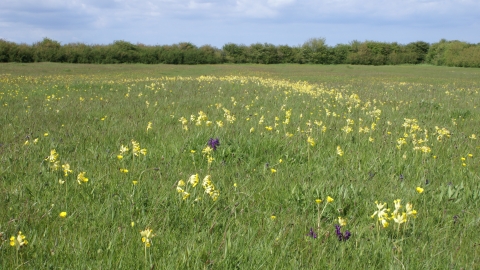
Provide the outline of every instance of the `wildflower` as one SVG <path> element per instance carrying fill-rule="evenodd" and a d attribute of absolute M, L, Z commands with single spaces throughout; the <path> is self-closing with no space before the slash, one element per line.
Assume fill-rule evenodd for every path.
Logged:
<path fill-rule="evenodd" d="M 213 148 L 209 146 L 207 146 L 202 150 L 202 154 L 209 156 L 213 150 Z"/>
<path fill-rule="evenodd" d="M 64 218 L 67 216 L 67 212 L 60 212 L 59 217 Z"/>
<path fill-rule="evenodd" d="M 84 176 L 86 172 L 82 172 L 78 174 L 77 179 L 78 184 L 82 184 L 82 182 L 84 183 L 88 182 L 88 178 L 87 178 Z"/>
<path fill-rule="evenodd" d="M 148 122 L 146 130 L 148 132 L 151 128 L 152 130 L 152 122 Z"/>
<path fill-rule="evenodd" d="M 338 217 L 338 219 L 340 226 L 346 226 L 347 224 L 347 223 L 346 219 L 342 218 L 343 217 Z"/>
<path fill-rule="evenodd" d="M 151 238 L 155 236 L 152 232 L 152 230 L 148 228 L 144 229 L 146 230 L 140 232 L 140 233 L 142 237 L 141 239 L 142 241 L 145 245 L 145 247 L 150 247 L 151 245 Z"/>
<path fill-rule="evenodd" d="M 312 147 L 315 146 L 315 142 L 313 138 L 309 136 L 307 139 L 307 141 Z"/>
<path fill-rule="evenodd" d="M 314 201 L 318 204 L 319 204 L 323 201 L 321 199 L 317 199 Z"/>
<path fill-rule="evenodd" d="M 50 155 L 44 160 L 48 160 L 50 163 L 54 163 L 56 160 L 57 162 L 58 154 L 55 149 L 53 149 L 50 151 Z"/>
<path fill-rule="evenodd" d="M 63 165 L 62 164 L 63 173 L 64 171 L 64 176 L 68 176 L 68 173 L 74 172 L 70 169 L 70 165 L 68 163 Z"/>
<path fill-rule="evenodd" d="M 385 218 L 380 218 L 379 220 L 381 223 L 383 227 L 383 228 L 387 228 L 389 225 L 389 224 Z"/>
<path fill-rule="evenodd" d="M 131 223 L 131 227 L 134 227 L 135 226 L 135 222 L 133 220 Z"/>
<path fill-rule="evenodd" d="M 255 129 L 253 127 L 250 129 L 250 133 L 253 133 Z"/>
<path fill-rule="evenodd" d="M 394 215 L 392 215 L 393 220 L 400 225 L 401 224 L 406 222 L 406 220 L 407 222 L 406 213 L 401 213 L 403 214 L 398 213 Z"/>
<path fill-rule="evenodd" d="M 273 168 L 271 168 L 271 173 L 273 174 L 277 172 L 278 171 Z"/>
<path fill-rule="evenodd" d="M 275 215 L 271 215 L 270 218 L 272 221 L 276 219 L 276 216 Z"/>
<path fill-rule="evenodd" d="M 346 241 L 350 238 L 351 234 L 347 229 L 345 232 L 345 234 L 342 234 L 341 230 L 341 226 L 337 224 L 338 225 L 335 225 L 336 232 L 337 238 L 338 236 L 339 241 Z"/>
<path fill-rule="evenodd" d="M 199 178 L 198 174 L 194 174 L 196 175 L 191 175 L 188 181 L 188 183 L 189 183 L 194 187 L 198 184 L 199 180 Z"/>
<path fill-rule="evenodd" d="M 25 235 L 23 235 L 21 231 L 19 231 L 17 237 L 13 236 L 11 236 L 10 241 L 10 246 L 14 247 L 15 245 L 17 248 L 17 250 L 24 246 L 25 246 L 29 243 L 28 242 L 26 239 Z"/>
<path fill-rule="evenodd" d="M 402 206 L 401 205 L 401 200 L 399 199 L 395 200 L 394 199 L 394 203 L 395 209 L 392 215 L 395 216 L 397 215 Z"/>
<path fill-rule="evenodd" d="M 374 212 L 374 214 L 372 214 L 371 218 L 374 218 L 376 214 L 379 220 L 385 217 L 387 217 L 387 213 L 385 212 L 389 211 L 389 209 L 385 209 L 386 203 L 380 204 L 382 203 L 378 203 L 378 201 L 375 201 L 375 203 L 377 207 L 377 211 Z"/>
<path fill-rule="evenodd" d="M 49 134 L 50 133 L 44 133 L 44 137 L 47 137 Z"/>
<path fill-rule="evenodd" d="M 130 150 L 129 149 L 129 148 L 123 145 L 121 145 L 120 150 L 120 154 L 122 157 L 123 159 L 123 155 Z"/>
<path fill-rule="evenodd" d="M 207 144 L 214 150 L 212 151 L 215 151 L 217 147 L 218 146 L 220 145 L 219 140 L 217 137 L 216 139 L 210 138 Z"/>
<path fill-rule="evenodd" d="M 413 209 L 413 205 L 411 203 L 407 203 L 405 207 L 406 209 L 406 213 L 407 217 L 409 216 L 413 216 L 415 219 L 417 212 L 417 211 Z"/>
<path fill-rule="evenodd" d="M 136 180 L 134 180 L 132 181 L 133 185 L 137 185 L 138 183 L 138 181 Z"/>
<path fill-rule="evenodd" d="M 424 189 L 420 187 L 416 187 L 416 191 L 421 194 L 422 192 L 423 194 Z"/>
<path fill-rule="evenodd" d="M 334 201 L 334 199 L 329 196 L 327 196 L 327 203 L 330 203 Z"/>
<path fill-rule="evenodd" d="M 122 160 L 123 158 L 123 156 L 121 155 L 117 155 L 117 159 Z"/>
<path fill-rule="evenodd" d="M 185 200 L 190 196 L 190 193 L 184 191 L 182 194 L 182 199 Z"/>
<path fill-rule="evenodd" d="M 310 230 L 308 234 L 306 235 L 310 237 L 311 237 L 315 239 L 317 238 L 317 234 L 313 231 L 313 228 L 310 228 Z"/>
<path fill-rule="evenodd" d="M 337 153 L 339 156 L 343 156 L 344 153 L 340 146 L 337 146 Z"/>
<path fill-rule="evenodd" d="M 473 135 L 469 136 L 470 139 L 475 140 L 477 139 L 475 134 L 471 134 Z"/>

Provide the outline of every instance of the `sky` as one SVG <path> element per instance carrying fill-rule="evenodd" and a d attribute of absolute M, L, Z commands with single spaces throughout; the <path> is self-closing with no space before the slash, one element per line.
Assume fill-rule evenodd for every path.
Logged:
<path fill-rule="evenodd" d="M 97 44 L 111 44 L 115 41 L 120 40 L 148 45 L 168 45 L 184 42 L 190 42 L 198 46 L 211 45 L 219 48 L 228 43 L 242 44 L 267 43 L 277 45 L 297 46 L 312 38 L 325 38 L 327 45 L 347 44 L 354 40 L 363 41 L 396 42 L 403 44 L 418 41 L 434 43 L 441 39 L 465 41 L 471 43 L 480 43 L 480 0 L 222 0 L 0 0 L 0 39 L 18 43 L 34 44 L 46 37 L 64 44 L 72 43 Z"/>

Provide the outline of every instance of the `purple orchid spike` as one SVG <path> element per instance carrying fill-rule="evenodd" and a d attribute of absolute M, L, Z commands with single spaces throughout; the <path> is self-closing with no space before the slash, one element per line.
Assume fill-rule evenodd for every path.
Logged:
<path fill-rule="evenodd" d="M 219 140 L 217 137 L 216 139 L 210 138 L 207 144 L 214 150 L 216 150 L 217 146 L 219 146 L 220 145 Z"/>

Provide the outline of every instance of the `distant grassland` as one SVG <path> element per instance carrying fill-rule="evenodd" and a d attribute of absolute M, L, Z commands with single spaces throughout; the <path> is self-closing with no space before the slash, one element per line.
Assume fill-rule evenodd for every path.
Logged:
<path fill-rule="evenodd" d="M 43 63 L 27 64 L 0 64 L 0 125 L 0 268 L 51 269 L 238 269 L 414 269 L 479 269 L 480 183 L 480 70 L 430 66 L 268 65 L 210 65 L 188 66 L 156 65 L 96 65 Z"/>

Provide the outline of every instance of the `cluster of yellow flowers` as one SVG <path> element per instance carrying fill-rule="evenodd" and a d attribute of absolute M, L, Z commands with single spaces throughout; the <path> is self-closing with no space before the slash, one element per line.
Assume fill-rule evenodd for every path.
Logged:
<path fill-rule="evenodd" d="M 17 250 L 28 244 L 28 242 L 26 239 L 25 235 L 23 235 L 21 231 L 19 231 L 17 236 L 11 236 L 10 241 L 10 246 L 18 248 L 17 249 Z"/>
<path fill-rule="evenodd" d="M 140 144 L 136 141 L 132 139 L 131 141 L 132 147 L 132 153 L 134 157 L 137 156 L 139 156 L 141 154 L 145 156 L 147 153 L 147 149 L 144 149 L 146 148 L 141 149 Z M 124 158 L 125 154 L 127 154 L 129 151 L 130 150 L 127 146 L 121 145 L 119 152 L 121 153 L 116 157 L 120 160 Z"/>
<path fill-rule="evenodd" d="M 406 223 L 410 217 L 416 217 L 417 211 L 413 208 L 413 204 L 409 203 L 405 204 L 405 211 L 402 212 L 400 211 L 402 207 L 400 198 L 394 201 L 394 205 L 395 209 L 389 216 L 390 209 L 386 207 L 387 203 L 380 203 L 376 200 L 375 202 L 377 209 L 371 216 L 371 218 L 377 217 L 377 223 L 381 224 L 384 229 L 389 226 L 388 220 L 392 220 L 399 225 L 398 229 L 402 223 Z M 423 193 L 423 188 L 422 191 Z"/>
<path fill-rule="evenodd" d="M 181 180 L 178 181 L 176 189 L 179 194 L 181 194 L 183 200 L 187 200 L 190 196 L 190 194 L 188 186 L 191 186 L 191 188 L 195 188 L 198 185 L 199 181 L 199 175 L 197 174 L 193 174 L 195 175 L 191 175 L 187 181 Z M 212 176 L 209 175 L 205 176 L 202 182 L 202 187 L 204 188 L 205 192 L 205 193 L 209 195 L 213 201 L 217 200 L 220 194 L 219 190 L 216 189 L 212 181 L 211 182 L 211 177 Z M 196 200 L 194 201 L 200 201 L 202 197 L 198 197 L 194 199 Z"/>

